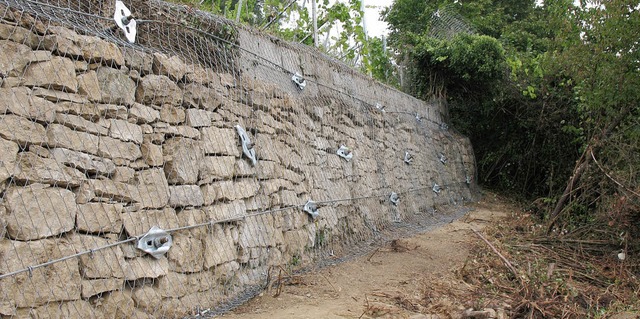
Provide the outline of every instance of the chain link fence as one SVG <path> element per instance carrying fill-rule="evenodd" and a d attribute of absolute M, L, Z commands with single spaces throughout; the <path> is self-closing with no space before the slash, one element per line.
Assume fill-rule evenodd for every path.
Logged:
<path fill-rule="evenodd" d="M 356 257 L 389 240 L 424 231 L 465 213 L 462 204 L 473 197 L 475 166 L 469 141 L 446 126 L 438 106 L 426 104 L 375 82 L 304 46 L 286 43 L 191 8 L 157 1 L 0 0 L 0 317 L 208 317 L 223 313 L 256 295 L 270 283 L 279 269 L 300 273 Z"/>

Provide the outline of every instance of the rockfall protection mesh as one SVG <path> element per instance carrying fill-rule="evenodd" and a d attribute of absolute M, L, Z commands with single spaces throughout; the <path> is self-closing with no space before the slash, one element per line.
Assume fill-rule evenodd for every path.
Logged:
<path fill-rule="evenodd" d="M 0 0 L 0 317 L 164 317 L 211 316 L 233 308 L 263 290 L 280 268 L 295 272 L 308 271 L 359 256 L 387 240 L 421 232 L 463 214 L 462 203 L 472 197 L 473 157 L 468 141 L 446 127 L 435 110 L 419 110 L 400 104 L 375 105 L 366 90 L 383 89 L 398 96 L 402 94 L 379 85 L 359 88 L 337 85 L 350 70 L 308 49 L 247 31 L 219 18 L 186 7 L 155 1 L 126 1 L 137 22 L 136 42 L 130 44 L 113 20 L 115 1 L 32 1 Z M 314 70 L 314 59 L 320 59 L 335 70 Z M 294 73 L 302 73 L 306 86 L 302 89 L 291 80 Z M 315 202 L 316 210 L 304 210 L 309 200 Z M 343 144 L 348 149 L 342 158 L 336 153 Z M 162 231 L 153 237 L 148 236 L 154 225 Z M 320 73 L 327 72 L 336 78 L 332 83 Z"/>

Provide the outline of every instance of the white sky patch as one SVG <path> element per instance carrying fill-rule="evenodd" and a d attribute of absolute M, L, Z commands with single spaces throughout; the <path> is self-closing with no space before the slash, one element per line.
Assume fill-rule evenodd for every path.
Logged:
<path fill-rule="evenodd" d="M 365 17 L 365 23 L 368 35 L 371 37 L 380 37 L 384 34 L 386 36 L 389 32 L 387 23 L 381 20 L 380 11 L 387 7 L 391 6 L 394 0 L 363 0 L 365 7 L 364 13 Z"/>

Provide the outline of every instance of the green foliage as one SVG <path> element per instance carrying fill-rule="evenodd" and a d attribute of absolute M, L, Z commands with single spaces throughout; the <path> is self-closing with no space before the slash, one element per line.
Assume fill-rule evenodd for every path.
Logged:
<path fill-rule="evenodd" d="M 424 99 L 439 97 L 449 102 L 452 125 L 471 138 L 476 153 L 480 182 L 489 187 L 528 198 L 543 197 L 553 201 L 560 197 L 574 171 L 576 160 L 582 161 L 594 151 L 599 160 L 598 165 L 590 164 L 583 178 L 574 187 L 566 209 L 574 213 L 568 221 L 576 225 L 594 222 L 593 211 L 599 209 L 624 221 L 623 225 L 640 225 L 640 215 L 634 207 L 640 207 L 640 154 L 640 89 L 640 57 L 637 33 L 640 28 L 640 12 L 637 1 L 615 0 L 596 2 L 597 6 L 576 6 L 572 0 L 546 0 L 541 7 L 528 0 L 431 1 L 397 0 L 385 14 L 392 31 L 390 43 L 397 55 L 397 59 L 407 70 L 403 89 Z M 429 31 L 435 26 L 443 28 L 441 13 L 458 13 L 478 34 L 461 33 L 444 39 Z M 452 35 L 466 28 L 457 28 L 451 23 Z"/>
<path fill-rule="evenodd" d="M 413 51 L 413 60 L 420 68 L 421 73 L 416 76 L 419 82 L 426 85 L 422 95 L 432 95 L 438 92 L 449 92 L 455 95 L 481 94 L 485 90 L 503 77 L 505 65 L 505 59 L 504 50 L 499 42 L 491 36 L 460 34 L 449 40 L 442 40 L 429 37 L 420 37 Z"/>

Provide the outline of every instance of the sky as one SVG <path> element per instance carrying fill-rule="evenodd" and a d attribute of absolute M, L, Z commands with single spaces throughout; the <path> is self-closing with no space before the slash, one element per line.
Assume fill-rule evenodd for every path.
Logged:
<path fill-rule="evenodd" d="M 363 0 L 365 5 L 365 23 L 368 35 L 372 37 L 379 37 L 382 35 L 387 35 L 388 33 L 387 26 L 386 22 L 380 21 L 380 11 L 384 8 L 390 6 L 393 2 L 393 0 Z"/>

